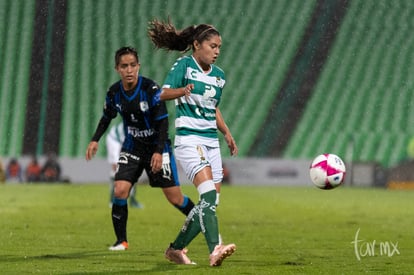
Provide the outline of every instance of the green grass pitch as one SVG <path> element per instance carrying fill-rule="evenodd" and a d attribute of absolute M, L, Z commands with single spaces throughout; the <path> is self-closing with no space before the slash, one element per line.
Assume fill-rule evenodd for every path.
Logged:
<path fill-rule="evenodd" d="M 128 227 L 129 251 L 110 252 L 106 248 L 115 241 L 108 204 L 108 184 L 81 185 L 7 184 L 0 186 L 0 274 L 236 274 L 411 274 L 414 260 L 413 210 L 414 206 L 413 192 L 407 191 L 342 187 L 325 192 L 312 186 L 299 187 L 223 186 L 218 214 L 221 233 L 225 242 L 235 242 L 238 250 L 219 267 L 209 267 L 208 254 L 203 235 L 199 235 L 190 245 L 188 255 L 198 264 L 194 266 L 173 265 L 164 258 L 163 252 L 176 235 L 185 217 L 168 203 L 159 189 L 138 185 L 138 200 L 144 204 L 144 209 L 130 209 Z M 185 184 L 182 189 L 196 201 L 198 196 L 194 187 Z"/>

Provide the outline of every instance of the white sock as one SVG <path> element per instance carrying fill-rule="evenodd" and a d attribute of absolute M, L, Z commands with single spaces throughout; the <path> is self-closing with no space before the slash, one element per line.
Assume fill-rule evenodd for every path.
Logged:
<path fill-rule="evenodd" d="M 200 195 L 211 191 L 216 189 L 215 185 L 212 180 L 207 180 L 203 182 L 197 187 L 197 189 Z"/>

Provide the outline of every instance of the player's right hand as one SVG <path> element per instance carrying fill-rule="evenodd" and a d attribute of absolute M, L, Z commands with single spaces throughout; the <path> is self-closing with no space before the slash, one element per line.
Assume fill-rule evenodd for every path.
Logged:
<path fill-rule="evenodd" d="M 95 155 L 98 149 L 98 142 L 94 141 L 91 141 L 88 146 L 86 152 L 86 160 L 88 161 L 92 159 Z"/>

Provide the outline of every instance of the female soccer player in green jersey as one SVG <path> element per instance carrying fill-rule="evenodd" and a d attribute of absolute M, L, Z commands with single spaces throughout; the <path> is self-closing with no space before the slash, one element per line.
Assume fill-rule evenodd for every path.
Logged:
<path fill-rule="evenodd" d="M 160 96 L 161 100 L 175 100 L 176 110 L 176 118 L 175 155 L 186 174 L 196 187 L 200 195 L 200 200 L 187 217 L 185 222 L 176 239 L 165 252 L 166 258 L 178 264 L 189 264 L 193 262 L 187 257 L 185 248 L 201 231 L 204 235 L 209 249 L 211 266 L 219 266 L 225 258 L 231 255 L 236 249 L 235 244 L 224 245 L 219 242 L 219 234 L 216 210 L 223 172 L 217 129 L 223 134 L 232 155 L 237 155 L 238 149 L 230 131 L 226 124 L 218 107 L 225 82 L 225 73 L 214 64 L 219 55 L 222 42 L 220 33 L 212 25 L 202 24 L 195 26 L 190 26 L 182 30 L 177 30 L 171 22 L 163 22 L 154 20 L 149 23 L 149 36 L 156 47 L 168 50 L 174 50 L 184 52 L 192 50 L 192 54 L 178 59 L 174 64 L 167 76 Z"/>

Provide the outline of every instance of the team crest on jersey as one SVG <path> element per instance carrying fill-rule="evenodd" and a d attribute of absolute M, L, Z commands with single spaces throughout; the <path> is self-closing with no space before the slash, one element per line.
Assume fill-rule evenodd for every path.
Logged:
<path fill-rule="evenodd" d="M 225 80 L 218 76 L 216 78 L 216 83 L 219 88 L 223 88 L 225 83 Z"/>
<path fill-rule="evenodd" d="M 149 110 L 149 106 L 147 101 L 144 101 L 140 102 L 140 108 L 142 112 L 145 112 Z"/>

